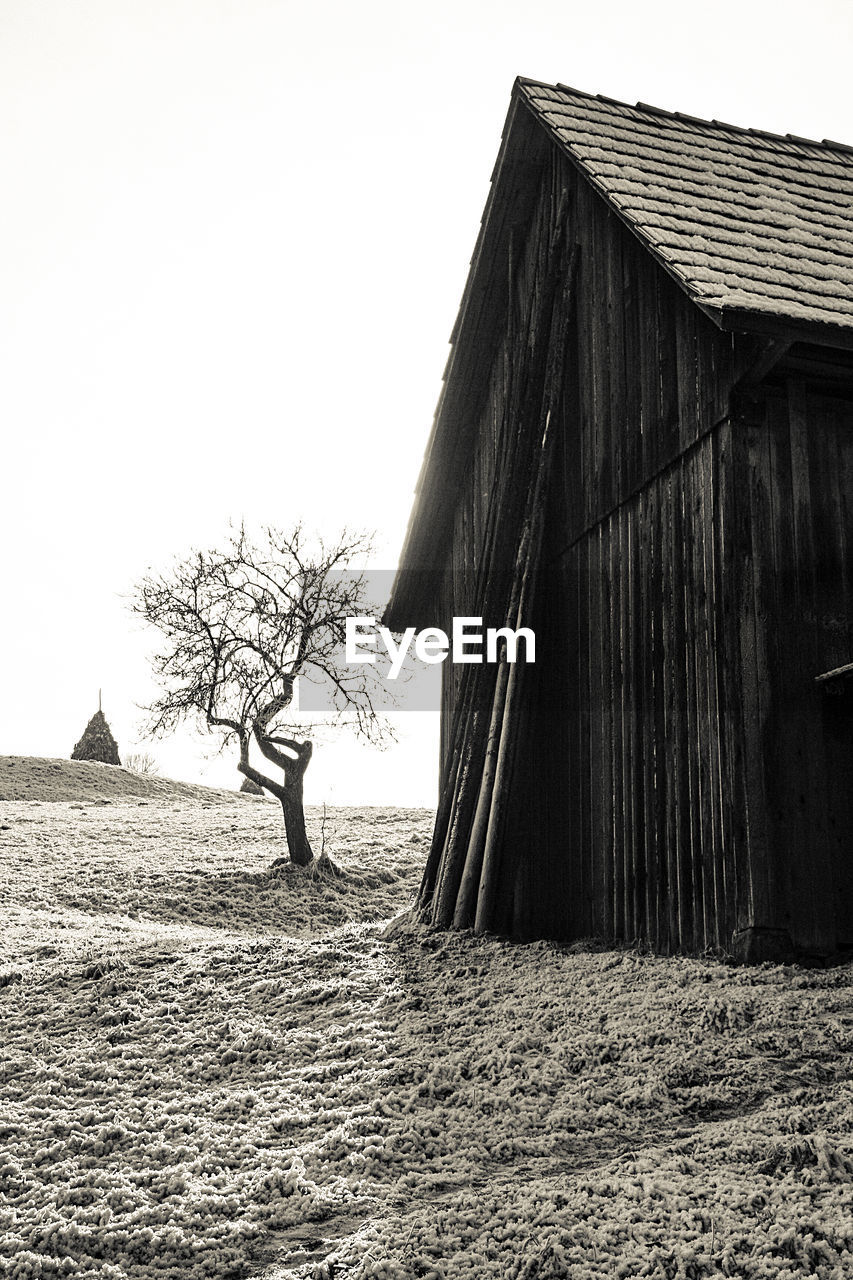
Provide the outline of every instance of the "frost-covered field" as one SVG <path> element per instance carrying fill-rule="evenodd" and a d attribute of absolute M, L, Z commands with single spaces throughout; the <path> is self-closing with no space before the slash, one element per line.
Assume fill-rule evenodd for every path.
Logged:
<path fill-rule="evenodd" d="M 156 799 L 0 802 L 2 1090 L 0 1160 L 0 1261 L 8 1277 L 263 1277 L 267 1280 L 360 1280 L 369 1276 L 531 1280 L 561 1277 L 848 1277 L 853 1275 L 853 979 L 850 966 L 822 971 L 775 967 L 736 969 L 710 962 L 531 946 L 405 929 L 384 936 L 386 920 L 406 906 L 419 881 L 431 818 L 421 811 L 341 810 L 329 813 L 326 839 L 344 872 L 340 879 L 267 869 L 281 850 L 280 810 L 261 800 L 177 797 L 161 790 Z M 311 833 L 320 845 L 319 814 L 311 813 Z"/>

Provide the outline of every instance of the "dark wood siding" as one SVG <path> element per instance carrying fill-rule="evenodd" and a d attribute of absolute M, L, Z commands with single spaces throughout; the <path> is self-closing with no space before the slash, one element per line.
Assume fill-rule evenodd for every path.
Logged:
<path fill-rule="evenodd" d="M 544 925 L 553 935 L 641 939 L 662 950 L 728 949 L 740 931 L 785 935 L 802 951 L 825 954 L 853 941 L 852 832 L 853 728 L 849 693 L 821 692 L 814 677 L 853 661 L 853 404 L 803 393 L 794 383 L 786 396 L 771 392 L 736 401 L 734 413 L 552 562 L 540 596 L 536 720 L 539 732 L 530 742 L 529 808 L 539 814 L 539 859 L 529 861 L 530 896 L 543 904 L 532 930 Z"/>
<path fill-rule="evenodd" d="M 744 728 L 744 752 L 753 763 L 753 834 L 763 832 L 763 842 L 750 850 L 753 863 L 768 862 L 767 907 L 802 949 L 823 952 L 853 940 L 853 903 L 845 886 L 853 858 L 853 830 L 849 823 L 849 798 L 853 785 L 850 751 L 853 722 L 814 681 L 818 675 L 853 661 L 853 489 L 853 403 L 806 392 L 802 383 L 791 381 L 785 394 L 767 393 L 740 405 L 736 423 L 742 443 L 738 479 L 744 507 L 744 535 L 733 577 L 740 597 L 744 694 L 749 711 Z"/>
<path fill-rule="evenodd" d="M 542 859 L 542 875 L 564 863 L 571 868 L 571 887 L 561 895 L 555 885 L 541 896 L 553 903 L 555 933 L 646 941 L 661 950 L 723 948 L 749 915 L 742 823 L 744 783 L 737 745 L 742 727 L 737 666 L 728 660 L 737 635 L 725 592 L 723 524 L 731 490 L 731 424 L 724 422 L 578 539 L 549 565 L 539 603 L 542 659 L 536 672 L 539 734 L 532 755 L 533 807 L 537 809 L 545 793 L 561 796 L 560 810 L 551 812 Z M 554 707 L 551 671 L 563 671 L 561 707 Z"/>
<path fill-rule="evenodd" d="M 463 433 L 470 441 L 466 461 L 447 474 L 449 524 L 438 540 L 446 550 L 435 613 L 442 624 L 472 610 L 495 474 L 518 422 L 511 412 L 513 383 L 524 363 L 524 336 L 543 289 L 557 222 L 564 219 L 579 262 L 535 618 L 538 652 L 512 784 L 512 816 L 493 926 L 516 935 L 642 940 L 663 951 L 727 950 L 747 935 L 758 959 L 763 937 L 822 954 L 853 940 L 850 701 L 830 702 L 814 683 L 817 674 L 853 661 L 853 419 L 850 402 L 823 396 L 802 382 L 738 393 L 736 386 L 757 352 L 754 340 L 718 331 L 555 147 L 542 160 L 522 218 L 499 243 L 491 270 L 504 277 L 502 313 L 496 320 Z M 445 664 L 441 757 L 451 766 L 450 731 L 464 670 Z"/>

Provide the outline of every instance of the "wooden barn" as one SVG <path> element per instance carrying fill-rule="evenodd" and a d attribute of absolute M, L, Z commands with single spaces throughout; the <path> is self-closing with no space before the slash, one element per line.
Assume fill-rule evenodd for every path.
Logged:
<path fill-rule="evenodd" d="M 393 627 L 440 625 L 461 614 L 535 629 L 535 664 L 444 665 L 439 809 L 419 907 L 432 922 L 529 938 L 634 940 L 664 952 L 722 952 L 753 959 L 833 955 L 853 945 L 853 310 L 853 147 L 725 124 L 522 79 L 516 82 L 386 621 Z"/>

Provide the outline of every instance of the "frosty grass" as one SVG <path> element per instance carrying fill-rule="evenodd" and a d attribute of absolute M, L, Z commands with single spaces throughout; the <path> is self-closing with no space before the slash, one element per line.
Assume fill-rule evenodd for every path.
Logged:
<path fill-rule="evenodd" d="M 420 878 L 432 819 L 422 811 L 338 810 L 325 831 L 344 876 L 317 879 L 289 867 L 271 877 L 267 868 L 282 851 L 280 811 L 264 801 L 162 800 L 0 804 L 4 923 L 0 939 L 0 1012 L 3 1044 L 0 1163 L 0 1265 L 8 1278 L 264 1277 L 268 1280 L 397 1278 L 535 1280 L 553 1278 L 853 1277 L 853 1005 L 851 969 L 731 968 L 717 962 L 529 945 L 409 929 L 383 938 L 384 922 L 408 904 Z"/>

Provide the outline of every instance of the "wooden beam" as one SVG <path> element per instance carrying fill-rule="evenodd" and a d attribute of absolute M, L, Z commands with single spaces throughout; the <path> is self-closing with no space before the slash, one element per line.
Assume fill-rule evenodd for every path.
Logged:
<path fill-rule="evenodd" d="M 758 386 L 786 354 L 794 343 L 788 338 L 774 338 L 770 337 L 761 342 L 760 349 L 747 369 L 738 381 L 737 386 L 742 388 Z"/>
<path fill-rule="evenodd" d="M 829 686 L 853 679 L 853 662 L 823 673 L 815 677 L 815 683 L 821 686 Z"/>

